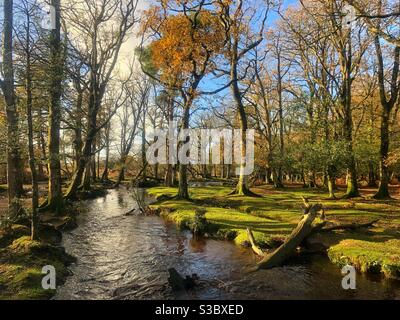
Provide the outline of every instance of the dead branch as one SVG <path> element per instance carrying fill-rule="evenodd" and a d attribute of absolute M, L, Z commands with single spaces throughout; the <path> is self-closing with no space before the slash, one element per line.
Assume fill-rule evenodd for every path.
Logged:
<path fill-rule="evenodd" d="M 252 250 L 259 256 L 265 257 L 265 252 L 259 247 L 256 244 L 256 240 L 255 242 L 254 236 L 250 228 L 247 229 L 248 238 L 252 247 Z"/>

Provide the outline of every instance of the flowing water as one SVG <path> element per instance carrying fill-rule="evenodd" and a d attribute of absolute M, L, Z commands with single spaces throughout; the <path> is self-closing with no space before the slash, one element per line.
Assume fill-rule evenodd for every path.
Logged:
<path fill-rule="evenodd" d="M 103 198 L 88 201 L 81 203 L 86 209 L 78 219 L 79 228 L 64 235 L 63 244 L 68 252 L 78 258 L 77 263 L 71 266 L 72 275 L 58 291 L 55 299 L 275 299 L 400 299 L 400 283 L 358 275 L 356 291 L 346 292 L 341 287 L 342 277 L 338 268 L 334 266 L 324 257 L 303 258 L 294 260 L 287 266 L 271 270 L 248 274 L 245 270 L 257 263 L 257 258 L 250 250 L 238 247 L 228 242 L 208 240 L 194 240 L 190 233 L 177 230 L 175 226 L 158 217 L 126 216 L 125 214 L 138 204 L 130 192 L 125 190 L 113 190 Z M 173 294 L 168 285 L 169 268 L 174 268 L 184 275 L 197 274 L 201 280 L 200 286 L 194 291 Z"/>

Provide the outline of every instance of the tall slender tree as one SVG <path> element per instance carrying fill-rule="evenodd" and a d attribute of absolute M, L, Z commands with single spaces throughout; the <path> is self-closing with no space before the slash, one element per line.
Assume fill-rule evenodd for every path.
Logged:
<path fill-rule="evenodd" d="M 48 197 L 46 209 L 53 210 L 58 213 L 62 211 L 63 205 L 62 180 L 61 171 L 60 146 L 60 130 L 62 113 L 61 106 L 62 84 L 64 65 L 63 52 L 61 42 L 61 9 L 60 0 L 51 0 L 51 4 L 55 10 L 54 23 L 55 29 L 51 30 L 50 41 L 50 99 L 51 99 L 49 108 L 48 153 L 49 180 L 48 191 Z"/>
<path fill-rule="evenodd" d="M 13 0 L 5 0 L 3 9 L 4 13 L 3 42 L 3 68 L 4 80 L 0 80 L 0 84 L 4 95 L 6 105 L 7 127 L 7 172 L 8 194 L 9 209 L 10 215 L 15 217 L 19 212 L 20 209 L 19 200 L 23 193 L 23 169 L 21 155 L 20 138 L 19 117 L 17 109 L 16 99 L 14 85 L 13 47 Z"/>
<path fill-rule="evenodd" d="M 378 192 L 374 197 L 377 199 L 383 199 L 390 198 L 389 187 L 389 180 L 390 180 L 388 159 L 389 155 L 390 139 L 390 121 L 393 110 L 398 100 L 400 87 L 399 69 L 400 63 L 400 46 L 398 46 L 394 49 L 393 58 L 393 68 L 391 73 L 390 86 L 390 99 L 387 94 L 385 74 L 386 76 L 383 54 L 381 44 L 381 40 L 377 34 L 375 37 L 375 43 L 378 66 L 379 87 L 381 104 L 382 108 L 381 112 L 381 136 L 380 159 L 380 183 Z"/>
<path fill-rule="evenodd" d="M 257 7 L 257 3 L 246 3 L 241 0 L 235 2 L 218 0 L 220 19 L 225 28 L 226 45 L 225 54 L 227 58 L 229 70 L 222 70 L 229 78 L 229 84 L 236 106 L 240 121 L 241 137 L 241 158 L 239 180 L 236 188 L 232 194 L 247 195 L 254 195 L 249 189 L 246 180 L 246 165 L 245 160 L 247 157 L 247 141 L 248 119 L 246 108 L 244 101 L 244 95 L 247 90 L 241 86 L 241 81 L 247 76 L 240 74 L 241 67 L 246 72 L 251 64 L 246 56 L 263 42 L 265 27 L 271 5 L 270 1 L 261 2 L 266 7 Z M 254 28 L 258 28 L 255 33 Z"/>
<path fill-rule="evenodd" d="M 37 170 L 34 143 L 34 133 L 33 110 L 33 75 L 32 64 L 33 56 L 32 58 L 34 44 L 32 43 L 31 36 L 32 30 L 34 27 L 33 17 L 37 7 L 35 2 L 30 2 L 26 0 L 21 1 L 21 9 L 24 20 L 24 27 L 22 40 L 19 36 L 19 38 L 25 60 L 25 81 L 26 103 L 26 115 L 28 127 L 28 145 L 29 165 L 31 173 L 32 195 L 31 231 L 31 239 L 36 241 L 37 237 L 38 214 L 39 200 L 38 172 Z"/>

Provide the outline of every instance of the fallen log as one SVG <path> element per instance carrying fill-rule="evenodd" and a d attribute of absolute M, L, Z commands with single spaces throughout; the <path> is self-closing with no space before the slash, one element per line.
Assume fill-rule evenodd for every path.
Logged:
<path fill-rule="evenodd" d="M 253 233 L 250 229 L 247 230 L 250 243 L 253 250 L 256 254 L 265 258 L 251 271 L 256 271 L 262 269 L 269 269 L 281 266 L 287 259 L 291 257 L 297 248 L 301 246 L 304 241 L 312 235 L 317 233 L 330 232 L 338 230 L 355 230 L 361 228 L 367 228 L 372 226 L 379 221 L 379 219 L 366 223 L 354 223 L 329 226 L 327 228 L 328 221 L 326 221 L 325 212 L 321 204 L 313 205 L 311 204 L 308 199 L 302 197 L 304 205 L 304 216 L 292 233 L 279 248 L 270 254 L 264 253 L 262 249 L 257 246 Z M 322 222 L 314 223 L 318 216 Z"/>
<path fill-rule="evenodd" d="M 314 226 L 314 222 L 318 216 L 324 216 L 324 211 L 322 205 L 319 204 L 315 205 L 310 204 L 307 199 L 303 199 L 305 206 L 305 214 L 303 218 L 298 225 L 293 231 L 291 235 L 287 238 L 283 245 L 279 247 L 276 251 L 266 256 L 257 266 L 256 270 L 265 269 L 269 269 L 281 266 L 286 260 L 292 256 L 295 251 L 310 234 L 312 234 L 315 228 L 320 228 L 320 225 Z"/>

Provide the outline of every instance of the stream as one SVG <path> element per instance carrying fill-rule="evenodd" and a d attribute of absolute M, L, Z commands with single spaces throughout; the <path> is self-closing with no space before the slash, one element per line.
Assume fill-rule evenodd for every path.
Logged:
<path fill-rule="evenodd" d="M 240 248 L 229 242 L 209 240 L 195 240 L 189 232 L 177 230 L 175 226 L 158 217 L 125 216 L 125 214 L 137 205 L 135 198 L 128 190 L 110 190 L 106 197 L 82 202 L 85 211 L 78 218 L 78 228 L 64 234 L 63 245 L 69 253 L 78 258 L 76 263 L 70 267 L 73 275 L 69 277 L 64 285 L 59 287 L 54 300 L 92 300 L 115 299 L 119 300 L 174 299 L 184 300 L 211 299 L 337 299 L 400 299 L 400 282 L 384 280 L 380 277 L 357 275 L 357 291 L 344 291 L 341 286 L 342 278 L 339 268 L 331 264 L 326 257 L 318 256 L 296 258 L 285 267 L 249 274 L 244 271 L 255 264 L 259 259 L 248 249 Z M 178 293 L 172 292 L 168 285 L 168 268 L 175 268 L 183 275 L 197 274 L 201 280 L 200 286 L 193 291 Z"/>

